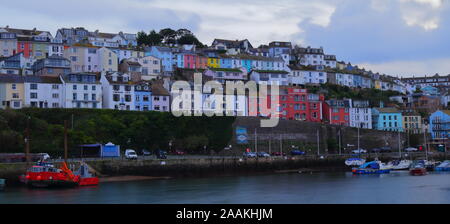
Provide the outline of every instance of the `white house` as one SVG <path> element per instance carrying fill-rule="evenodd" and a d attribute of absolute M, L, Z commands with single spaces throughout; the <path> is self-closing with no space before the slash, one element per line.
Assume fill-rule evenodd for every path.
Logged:
<path fill-rule="evenodd" d="M 25 98 L 24 96 L 25 103 L 25 107 L 50 108 L 61 108 L 64 106 L 63 102 L 64 94 L 62 81 L 59 77 L 37 76 L 24 76 L 24 84 Z"/>
<path fill-rule="evenodd" d="M 116 72 L 111 73 L 102 72 L 100 81 L 102 85 L 103 97 L 103 108 L 121 110 L 135 110 L 134 100 L 135 102 L 135 89 L 134 84 L 131 80 L 131 76 L 129 74 Z"/>
<path fill-rule="evenodd" d="M 60 76 L 61 80 L 63 84 L 63 89 L 64 95 L 63 100 L 64 108 L 102 108 L 102 88 L 99 77 L 97 75 L 90 73 L 71 73 L 64 75 Z"/>
<path fill-rule="evenodd" d="M 372 129 L 372 114 L 370 106 L 368 101 L 351 101 L 350 108 L 350 126 L 353 127 L 358 127 L 366 129 Z"/>
<path fill-rule="evenodd" d="M 289 72 L 283 71 L 278 71 L 272 70 L 274 71 L 262 70 L 252 70 L 250 74 L 251 80 L 256 82 L 258 84 L 276 85 L 280 85 L 285 86 L 289 84 Z"/>

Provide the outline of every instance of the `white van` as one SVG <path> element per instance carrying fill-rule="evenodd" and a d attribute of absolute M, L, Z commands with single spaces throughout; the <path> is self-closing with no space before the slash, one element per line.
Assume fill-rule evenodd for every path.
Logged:
<path fill-rule="evenodd" d="M 126 158 L 131 160 L 139 158 L 138 157 L 136 153 L 135 150 L 131 149 L 127 149 L 125 152 L 125 156 Z"/>

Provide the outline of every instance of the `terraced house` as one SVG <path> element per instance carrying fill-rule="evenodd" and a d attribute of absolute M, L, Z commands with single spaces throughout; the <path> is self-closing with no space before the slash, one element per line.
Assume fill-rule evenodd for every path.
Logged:
<path fill-rule="evenodd" d="M 116 72 L 110 73 L 102 72 L 100 81 L 102 85 L 103 108 L 121 110 L 134 110 L 136 106 L 135 103 L 135 83 L 131 81 L 131 77 L 129 74 Z"/>
<path fill-rule="evenodd" d="M 70 74 L 61 75 L 60 77 L 63 84 L 64 95 L 63 100 L 64 108 L 102 108 L 102 86 L 100 82 L 100 78 L 97 74 L 89 73 L 68 73 Z"/>
<path fill-rule="evenodd" d="M 25 96 L 24 105 L 25 107 L 48 108 L 63 108 L 64 91 L 62 82 L 59 76 L 52 76 L 54 77 L 46 76 L 25 76 L 24 79 L 24 92 Z"/>
<path fill-rule="evenodd" d="M 15 109 L 19 109 L 24 107 L 25 96 L 24 85 L 24 79 L 22 76 L 9 74 L 0 74 L 0 102 L 1 100 L 0 108 L 4 109 L 8 108 Z"/>
<path fill-rule="evenodd" d="M 403 130 L 403 121 L 402 114 L 398 109 L 394 108 L 386 108 L 382 107 L 380 108 L 372 108 L 372 120 L 373 124 L 372 125 L 374 129 L 388 131 L 398 132 L 402 132 Z"/>

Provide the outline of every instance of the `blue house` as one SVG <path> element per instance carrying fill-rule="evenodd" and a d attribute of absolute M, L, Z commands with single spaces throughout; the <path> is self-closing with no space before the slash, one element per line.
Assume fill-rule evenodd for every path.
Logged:
<path fill-rule="evenodd" d="M 249 72 L 252 70 L 252 60 L 250 59 L 242 59 L 241 62 L 242 67 L 246 68 L 248 73 Z"/>
<path fill-rule="evenodd" d="M 138 111 L 148 111 L 152 110 L 152 93 L 151 88 L 149 83 L 145 82 L 142 82 L 135 85 L 135 110 Z"/>
<path fill-rule="evenodd" d="M 372 125 L 373 129 L 380 130 L 396 132 L 401 131 L 399 132 L 403 132 L 403 128 L 402 121 L 403 121 L 401 112 L 395 108 L 373 108 L 372 111 Z"/>
<path fill-rule="evenodd" d="M 145 56 L 153 56 L 161 59 L 162 71 L 165 72 L 173 72 L 173 65 L 175 65 L 174 56 L 172 50 L 173 49 L 169 47 L 157 46 L 153 46 L 145 48 Z"/>
<path fill-rule="evenodd" d="M 444 139 L 448 141 L 450 137 L 450 110 L 439 110 L 435 112 L 429 117 L 429 123 L 430 123 L 429 127 L 429 131 L 431 134 L 433 140 L 437 140 L 441 139 L 444 140 Z"/>
<path fill-rule="evenodd" d="M 229 69 L 233 68 L 232 63 L 233 59 L 232 61 L 232 58 L 222 57 L 220 57 L 220 68 L 229 68 Z"/>

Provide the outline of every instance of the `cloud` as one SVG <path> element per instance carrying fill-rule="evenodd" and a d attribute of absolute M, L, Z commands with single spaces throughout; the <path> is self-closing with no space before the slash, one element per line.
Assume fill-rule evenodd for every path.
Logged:
<path fill-rule="evenodd" d="M 276 40 L 281 41 L 290 41 L 295 44 L 308 45 L 315 47 L 323 46 L 327 54 L 336 54 L 339 60 L 376 65 L 380 68 L 395 71 L 382 66 L 410 66 L 419 69 L 424 68 L 420 63 L 426 61 L 447 62 L 448 52 L 442 49 L 450 49 L 448 38 L 450 31 L 450 10 L 449 1 L 437 0 L 371 0 L 370 2 L 358 0 L 274 0 L 226 0 L 221 1 L 191 0 L 77 0 L 50 0 L 30 1 L 16 0 L 2 2 L 2 11 L 0 15 L 1 26 L 9 25 L 12 27 L 47 30 L 55 33 L 58 28 L 83 26 L 89 30 L 99 30 L 103 32 L 133 32 L 155 30 L 168 27 L 175 29 L 186 28 L 194 32 L 201 41 L 210 45 L 214 38 L 235 39 L 249 39 L 254 46 Z M 415 66 L 406 62 L 419 64 Z"/>
<path fill-rule="evenodd" d="M 442 58 L 440 59 L 435 59 L 415 61 L 397 61 L 382 63 L 360 63 L 359 65 L 369 70 L 376 71 L 382 73 L 389 74 L 395 76 L 407 77 L 428 75 L 429 76 L 433 75 L 437 73 L 441 75 L 445 75 L 450 74 L 450 58 Z"/>

